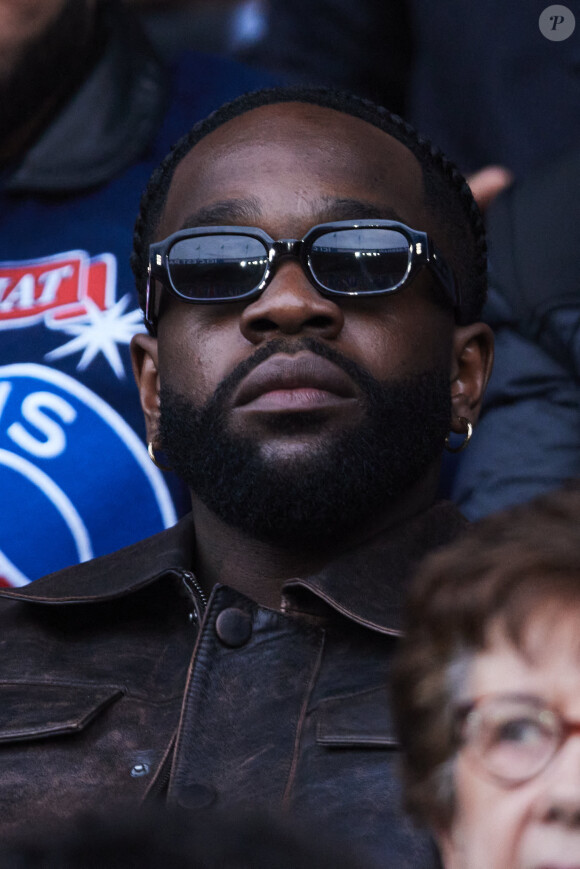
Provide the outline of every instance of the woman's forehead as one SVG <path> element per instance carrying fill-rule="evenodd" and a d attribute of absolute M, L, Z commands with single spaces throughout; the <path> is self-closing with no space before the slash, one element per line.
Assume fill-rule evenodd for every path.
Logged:
<path fill-rule="evenodd" d="M 557 702 L 571 694 L 580 697 L 580 603 L 571 607 L 569 602 L 556 598 L 538 600 L 528 611 L 519 631 L 515 635 L 504 616 L 497 616 L 490 624 L 487 631 L 485 648 L 472 655 L 466 689 L 472 697 L 495 692 L 525 692 L 537 693 L 550 702 Z"/>

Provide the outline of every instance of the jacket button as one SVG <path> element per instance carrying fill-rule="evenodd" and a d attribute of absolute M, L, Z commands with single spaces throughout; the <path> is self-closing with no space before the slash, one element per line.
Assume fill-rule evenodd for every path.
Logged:
<path fill-rule="evenodd" d="M 223 610 L 218 616 L 216 620 L 216 632 L 218 637 L 224 645 L 234 648 L 239 647 L 247 643 L 251 636 L 252 630 L 252 623 L 251 616 L 247 613 L 237 608 L 232 607 Z"/>
<path fill-rule="evenodd" d="M 210 806 L 216 799 L 216 792 L 212 787 L 197 783 L 190 783 L 192 784 L 182 786 L 177 797 L 177 801 L 182 807 L 190 809 L 202 809 Z"/>

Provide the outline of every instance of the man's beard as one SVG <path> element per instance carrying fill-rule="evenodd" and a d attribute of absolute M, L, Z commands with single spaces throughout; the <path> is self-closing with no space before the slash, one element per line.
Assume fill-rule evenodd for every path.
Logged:
<path fill-rule="evenodd" d="M 12 69 L 0 77 L 0 146 L 23 126 L 27 124 L 43 111 L 48 102 L 62 99 L 78 86 L 84 74 L 92 65 L 101 46 L 102 34 L 97 34 L 94 23 L 94 11 L 88 8 L 85 0 L 68 0 L 54 21 L 49 24 L 44 31 L 22 49 L 22 53 Z"/>
<path fill-rule="evenodd" d="M 450 420 L 449 375 L 438 369 L 381 383 L 355 363 L 315 339 L 305 339 L 290 347 L 282 341 L 271 341 L 226 377 L 202 407 L 166 387 L 161 389 L 160 439 L 176 473 L 208 508 L 228 524 L 253 537 L 281 545 L 300 544 L 304 546 L 344 539 L 368 525 L 379 512 L 396 503 L 421 478 L 441 455 Z M 254 367 L 276 352 L 294 353 L 303 348 L 324 357 L 343 369 L 360 388 L 365 406 L 361 421 L 320 439 L 307 454 L 294 457 L 265 456 L 259 441 L 230 431 L 225 409 L 236 387 Z M 315 431 L 315 413 L 277 414 L 274 425 L 281 432 Z"/>

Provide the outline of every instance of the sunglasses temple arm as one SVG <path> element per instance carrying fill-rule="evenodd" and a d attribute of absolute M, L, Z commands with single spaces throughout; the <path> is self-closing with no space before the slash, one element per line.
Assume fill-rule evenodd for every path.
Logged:
<path fill-rule="evenodd" d="M 152 334 L 156 336 L 157 332 L 155 323 L 153 317 L 153 312 L 155 305 L 155 280 L 151 272 L 151 262 L 148 267 L 145 302 L 144 319 L 146 325 Z"/>
<path fill-rule="evenodd" d="M 439 282 L 451 301 L 456 312 L 458 315 L 461 308 L 461 294 L 460 287 L 453 272 L 436 246 L 432 245 L 429 257 L 429 263 Z"/>

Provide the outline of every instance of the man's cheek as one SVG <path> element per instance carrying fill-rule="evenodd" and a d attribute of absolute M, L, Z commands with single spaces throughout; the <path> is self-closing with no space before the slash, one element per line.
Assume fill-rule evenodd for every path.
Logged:
<path fill-rule="evenodd" d="M 232 366 L 228 367 L 227 343 L 211 341 L 200 331 L 184 334 L 178 328 L 171 335 L 159 329 L 159 370 L 162 384 L 199 403 L 204 403 L 215 391 L 230 371 Z"/>

